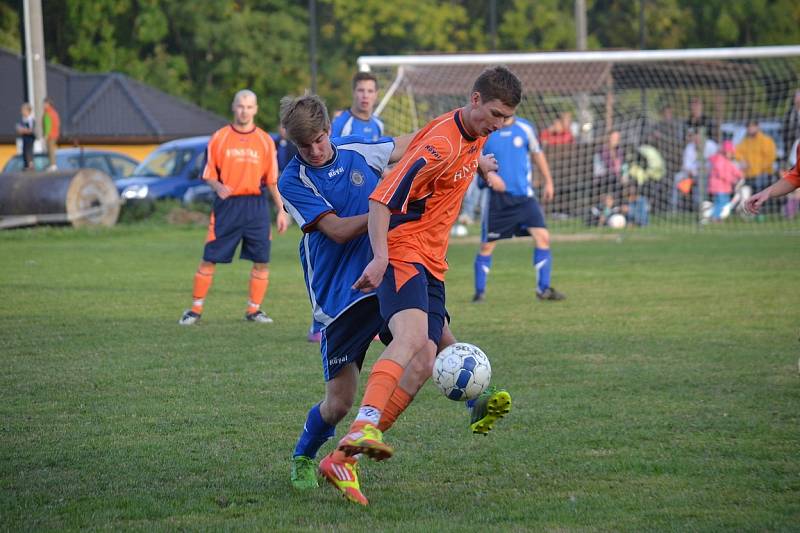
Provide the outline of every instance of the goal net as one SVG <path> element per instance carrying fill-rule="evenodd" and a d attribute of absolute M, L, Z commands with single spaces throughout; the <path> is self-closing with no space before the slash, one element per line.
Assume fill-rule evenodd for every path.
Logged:
<path fill-rule="evenodd" d="M 370 70 L 378 77 L 382 98 L 376 110 L 393 136 L 414 131 L 438 115 L 464 104 L 474 80 L 486 66 L 505 64 L 522 79 L 524 95 L 517 114 L 535 125 L 553 176 L 556 198 L 544 206 L 553 231 L 576 231 L 622 225 L 640 228 L 698 229 L 725 228 L 792 231 L 800 229 L 799 197 L 770 200 L 760 217 L 748 217 L 738 208 L 748 195 L 774 182 L 793 162 L 794 146 L 800 136 L 800 45 L 757 48 L 465 55 L 367 56 L 359 58 L 360 70 Z"/>

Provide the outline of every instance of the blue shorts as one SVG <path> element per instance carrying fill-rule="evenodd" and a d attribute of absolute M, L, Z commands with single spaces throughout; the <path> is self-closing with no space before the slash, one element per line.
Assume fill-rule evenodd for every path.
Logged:
<path fill-rule="evenodd" d="M 264 195 L 249 195 L 247 196 L 233 196 L 223 200 L 216 198 L 213 205 L 203 257 L 204 261 L 215 263 L 230 263 L 240 242 L 242 243 L 240 258 L 258 263 L 268 263 L 270 258 L 271 236 L 271 217 L 268 201 Z"/>
<path fill-rule="evenodd" d="M 360 371 L 367 351 L 373 339 L 379 332 L 384 323 L 380 313 L 378 299 L 373 295 L 369 295 L 356 302 L 339 315 L 335 320 L 321 330 L 321 339 L 320 346 L 324 378 L 326 382 L 335 377 L 342 368 L 351 363 L 356 363 Z"/>
<path fill-rule="evenodd" d="M 378 299 L 380 304 L 380 313 L 387 324 L 394 314 L 407 309 L 420 309 L 428 314 L 428 338 L 438 346 L 442 334 L 445 318 L 447 314 L 445 306 L 445 286 L 443 282 L 432 276 L 428 270 L 420 264 L 391 260 L 382 282 L 377 290 Z M 382 334 L 382 340 L 386 339 Z"/>
<path fill-rule="evenodd" d="M 491 191 L 486 202 L 482 222 L 481 242 L 487 242 L 519 236 L 529 235 L 528 228 L 547 228 L 544 215 L 536 198 L 532 197 L 513 196 L 503 192 L 497 192 Z"/>

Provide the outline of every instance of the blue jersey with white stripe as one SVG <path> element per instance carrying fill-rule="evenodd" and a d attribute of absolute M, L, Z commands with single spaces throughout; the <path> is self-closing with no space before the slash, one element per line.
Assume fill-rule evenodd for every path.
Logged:
<path fill-rule="evenodd" d="M 377 141 L 383 136 L 384 126 L 383 122 L 372 114 L 368 120 L 362 120 L 354 116 L 349 109 L 344 111 L 332 121 L 332 126 L 331 137 L 344 137 L 352 135 L 356 135 L 370 141 Z"/>
<path fill-rule="evenodd" d="M 375 188 L 394 148 L 394 139 L 382 138 L 373 143 L 355 136 L 332 139 L 334 157 L 330 163 L 320 167 L 313 167 L 297 156 L 286 167 L 280 177 L 278 184 L 285 208 L 293 217 L 304 232 L 299 248 L 300 259 L 313 312 L 316 329 L 327 326 L 342 312 L 367 295 L 351 288 L 372 258 L 372 251 L 367 233 L 342 244 L 337 243 L 316 229 L 316 223 L 329 212 L 344 218 L 368 213 L 370 195 Z"/>
<path fill-rule="evenodd" d="M 534 196 L 532 185 L 532 169 L 530 154 L 541 152 L 535 127 L 529 122 L 516 116 L 514 122 L 490 134 L 483 150 L 484 154 L 494 154 L 498 164 L 498 173 L 504 181 L 506 186 L 506 193 L 515 196 Z"/>

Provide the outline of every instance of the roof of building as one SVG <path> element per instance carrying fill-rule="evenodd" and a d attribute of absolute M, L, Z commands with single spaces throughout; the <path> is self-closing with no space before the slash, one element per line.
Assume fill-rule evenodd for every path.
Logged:
<path fill-rule="evenodd" d="M 52 98 L 61 118 L 61 139 L 82 143 L 158 143 L 177 138 L 209 134 L 228 122 L 225 118 L 183 100 L 118 73 L 103 73 L 85 74 L 56 64 L 46 64 L 47 94 Z M 0 110 L 0 143 L 15 142 L 14 125 L 20 118 L 20 106 L 24 101 L 24 61 L 22 56 L 0 48 Z"/>

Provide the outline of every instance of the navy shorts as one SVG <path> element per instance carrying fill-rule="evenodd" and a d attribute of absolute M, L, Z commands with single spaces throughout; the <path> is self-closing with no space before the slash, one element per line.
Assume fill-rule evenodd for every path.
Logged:
<path fill-rule="evenodd" d="M 326 382 L 335 377 L 342 368 L 351 363 L 356 363 L 360 371 L 367 351 L 373 339 L 379 332 L 384 322 L 380 314 L 378 299 L 372 294 L 356 302 L 343 312 L 332 322 L 321 330 L 321 339 L 320 346 L 324 378 Z"/>
<path fill-rule="evenodd" d="M 488 196 L 485 206 L 482 222 L 482 242 L 487 242 L 519 236 L 529 235 L 528 228 L 547 228 L 544 215 L 535 197 L 527 197 L 513 196 L 503 192 L 495 192 L 491 191 Z"/>
<path fill-rule="evenodd" d="M 445 286 L 443 282 L 432 276 L 428 270 L 419 263 L 408 263 L 392 260 L 388 266 L 382 282 L 377 291 L 381 315 L 387 324 L 394 314 L 407 309 L 420 309 L 426 312 L 428 316 L 428 338 L 438 346 L 442 334 L 445 318 L 447 314 L 445 306 Z"/>
<path fill-rule="evenodd" d="M 204 261 L 215 263 L 230 263 L 240 242 L 242 243 L 240 258 L 258 263 L 268 263 L 270 258 L 271 238 L 271 217 L 268 201 L 264 195 L 249 195 L 247 196 L 232 196 L 224 200 L 216 198 L 213 205 L 203 257 Z"/>

